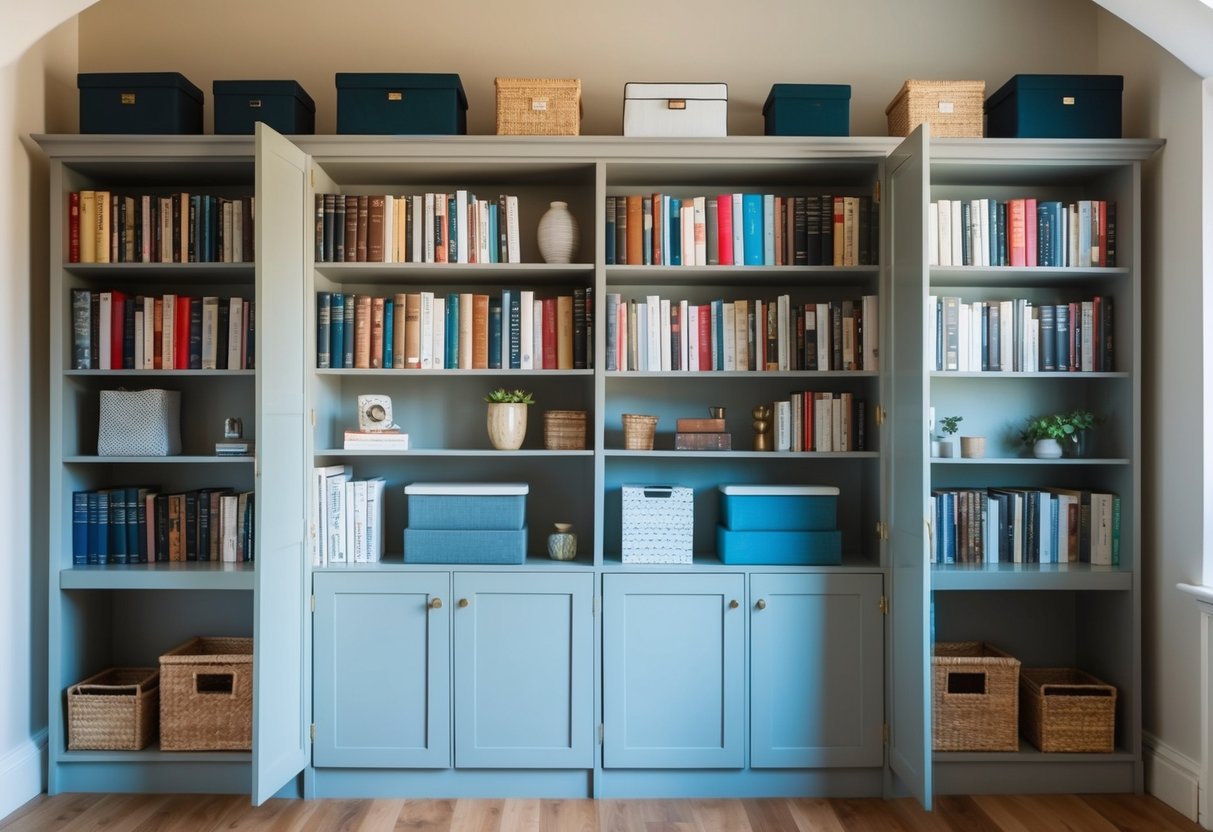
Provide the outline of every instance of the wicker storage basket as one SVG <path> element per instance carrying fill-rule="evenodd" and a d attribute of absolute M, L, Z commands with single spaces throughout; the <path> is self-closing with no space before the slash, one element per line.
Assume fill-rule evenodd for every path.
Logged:
<path fill-rule="evenodd" d="M 654 446 L 655 432 L 658 417 L 650 415 L 630 414 L 623 414 L 622 418 L 624 430 L 624 447 L 628 450 L 652 450 Z"/>
<path fill-rule="evenodd" d="M 111 668 L 69 687 L 67 693 L 68 719 L 68 750 L 141 750 L 156 738 L 159 702 L 159 672 L 154 668 Z"/>
<path fill-rule="evenodd" d="M 544 412 L 544 447 L 548 450 L 585 450 L 586 426 L 586 411 L 574 410 L 550 410 Z"/>
<path fill-rule="evenodd" d="M 1082 671 L 1065 668 L 1023 668 L 1020 677 L 1020 694 L 1021 698 L 1020 725 L 1023 735 L 1042 752 L 1112 752 L 1114 747 L 1115 717 L 1117 689 Z"/>
<path fill-rule="evenodd" d="M 906 136 L 922 123 L 929 123 L 932 135 L 936 137 L 983 137 L 984 81 L 945 81 L 907 80 L 899 92 L 886 109 L 889 136 Z"/>
<path fill-rule="evenodd" d="M 1018 726 L 1019 660 L 986 643 L 978 642 L 935 643 L 933 662 L 933 695 L 934 749 L 945 751 L 1014 751 L 1018 749 Z"/>
<path fill-rule="evenodd" d="M 160 656 L 161 671 L 160 726 L 162 750 L 250 750 L 252 745 L 252 710 L 253 642 L 252 638 L 197 637 Z"/>
<path fill-rule="evenodd" d="M 575 136 L 580 134 L 581 106 L 581 79 L 509 78 L 497 77 L 495 81 L 496 93 L 496 134 L 505 135 Z"/>

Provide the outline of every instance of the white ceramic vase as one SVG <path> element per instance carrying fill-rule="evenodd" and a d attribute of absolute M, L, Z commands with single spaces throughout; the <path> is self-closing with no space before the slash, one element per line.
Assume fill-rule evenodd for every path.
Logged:
<path fill-rule="evenodd" d="M 1062 448 L 1058 440 L 1050 438 L 1037 439 L 1033 446 L 1033 454 L 1036 458 L 1047 459 L 1058 458 L 1062 456 Z"/>
<path fill-rule="evenodd" d="M 567 203 L 554 200 L 539 221 L 537 231 L 537 240 L 540 253 L 546 263 L 566 264 L 571 262 L 579 247 L 579 229 L 576 219 L 568 209 Z"/>
<path fill-rule="evenodd" d="M 527 404 L 506 402 L 493 402 L 488 404 L 487 413 L 487 428 L 490 440 L 494 448 L 501 450 L 516 450 L 520 448 L 525 437 L 527 425 Z"/>

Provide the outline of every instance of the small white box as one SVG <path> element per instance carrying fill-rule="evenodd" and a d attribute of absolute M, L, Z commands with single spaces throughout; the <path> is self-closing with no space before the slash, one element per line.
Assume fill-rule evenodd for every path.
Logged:
<path fill-rule="evenodd" d="M 727 85 L 723 83 L 640 83 L 630 82 L 625 84 L 624 122 L 623 134 L 630 137 L 727 137 Z"/>
<path fill-rule="evenodd" d="M 623 485 L 622 490 L 622 562 L 627 563 L 669 563 L 692 564 L 693 516 L 693 491 L 690 487 L 662 485 Z"/>

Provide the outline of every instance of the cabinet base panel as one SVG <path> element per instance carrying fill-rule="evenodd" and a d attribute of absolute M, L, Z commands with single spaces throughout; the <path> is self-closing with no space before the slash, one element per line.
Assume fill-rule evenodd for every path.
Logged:
<path fill-rule="evenodd" d="M 1111 761 L 1100 763 L 1051 761 L 1047 763 L 999 762 L 962 762 L 944 763 L 936 759 L 933 770 L 934 790 L 936 794 L 1076 793 L 1140 793 L 1143 788 L 1141 767 L 1134 761 Z"/>
<path fill-rule="evenodd" d="M 159 793 L 191 793 L 250 794 L 252 780 L 251 762 L 226 762 L 184 761 L 180 762 L 144 761 L 129 763 L 110 761 L 62 763 L 50 779 L 52 794 L 64 792 Z"/>
<path fill-rule="evenodd" d="M 883 793 L 883 768 L 837 768 L 802 770 L 697 770 L 692 771 L 630 770 L 605 770 L 599 773 L 594 796 L 601 798 L 712 798 L 819 797 L 880 797 Z"/>
<path fill-rule="evenodd" d="M 315 768 L 306 782 L 310 782 L 312 793 L 306 794 L 307 798 L 377 798 L 386 797 L 409 798 L 586 798 L 592 796 L 592 772 L 584 770 L 445 770 L 358 769 Z"/>

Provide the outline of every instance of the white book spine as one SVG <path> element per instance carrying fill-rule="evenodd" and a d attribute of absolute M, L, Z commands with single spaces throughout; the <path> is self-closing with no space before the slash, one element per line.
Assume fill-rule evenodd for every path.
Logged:
<path fill-rule="evenodd" d="M 465 189 L 456 190 L 456 244 L 457 252 L 456 263 L 469 263 L 468 252 L 468 193 Z"/>
<path fill-rule="evenodd" d="M 541 369 L 543 362 L 543 317 L 542 300 L 536 298 L 532 304 L 532 364 L 534 369 Z"/>
<path fill-rule="evenodd" d="M 434 315 L 434 293 L 430 291 L 422 291 L 420 295 L 420 369 L 433 369 L 435 365 L 433 361 Z"/>
<path fill-rule="evenodd" d="M 144 314 L 142 308 L 137 308 L 135 312 L 135 317 L 134 324 L 135 328 L 134 335 L 134 345 L 135 349 L 134 360 L 134 368 L 142 368 L 144 358 L 143 347 Z"/>
<path fill-rule="evenodd" d="M 960 200 L 952 200 L 950 209 L 951 229 L 951 264 L 955 266 L 964 265 L 963 256 L 963 232 L 962 217 Z"/>
<path fill-rule="evenodd" d="M 206 370 L 213 370 L 217 368 L 218 323 L 218 297 L 209 296 L 202 299 L 202 332 L 201 355 L 201 369 Z"/>
<path fill-rule="evenodd" d="M 229 370 L 243 369 L 243 331 L 244 299 L 239 297 L 232 297 L 230 301 L 227 366 Z M 166 313 L 165 329 L 167 329 L 167 311 Z M 165 303 L 166 310 L 169 305 Z"/>
<path fill-rule="evenodd" d="M 445 331 L 445 298 L 434 296 L 432 306 L 432 326 L 431 361 L 434 369 L 441 369 L 445 367 L 446 352 Z"/>
<path fill-rule="evenodd" d="M 436 259 L 436 249 L 434 235 L 436 218 L 435 193 L 427 192 L 424 196 L 424 216 L 422 224 L 423 236 L 422 242 L 424 254 L 424 262 L 433 263 Z"/>
<path fill-rule="evenodd" d="M 737 369 L 736 358 L 736 308 L 734 302 L 725 302 L 722 306 L 723 322 L 722 320 L 724 342 L 722 346 L 723 370 L 728 371 L 733 371 Z"/>
<path fill-rule="evenodd" d="M 143 297 L 144 323 L 142 334 L 143 340 L 143 369 L 154 369 L 154 318 L 155 298 L 151 296 Z"/>
<path fill-rule="evenodd" d="M 697 266 L 695 234 L 695 213 L 693 200 L 683 200 L 680 211 L 681 261 L 683 266 Z"/>
<path fill-rule="evenodd" d="M 344 563 L 356 563 L 355 532 L 356 519 L 355 514 L 355 483 L 351 480 L 342 483 L 342 515 L 343 521 L 342 526 Z"/>
<path fill-rule="evenodd" d="M 733 264 L 738 265 L 745 263 L 744 234 L 744 226 L 742 208 L 742 193 L 737 193 L 731 194 L 732 202 L 732 225 L 733 247 Z"/>
<path fill-rule="evenodd" d="M 519 224 L 518 219 L 518 197 L 514 195 L 506 195 L 507 250 L 507 258 L 510 263 L 521 263 Z"/>
<path fill-rule="evenodd" d="M 791 451 L 791 428 L 792 418 L 790 401 L 775 401 L 774 416 L 774 428 L 775 451 Z"/>
<path fill-rule="evenodd" d="M 689 370 L 688 361 L 689 335 L 690 335 L 689 320 L 689 311 L 691 307 L 689 303 L 686 299 L 679 300 L 679 319 L 681 327 L 679 337 L 679 368 L 684 371 Z"/>
<path fill-rule="evenodd" d="M 928 206 L 928 233 L 927 237 L 928 245 L 928 265 L 940 265 L 939 258 L 939 206 L 938 202 L 931 202 Z"/>
<path fill-rule="evenodd" d="M 686 319 L 687 323 L 684 327 L 687 343 L 687 359 L 684 365 L 688 371 L 696 372 L 700 370 L 699 361 L 699 306 L 694 304 L 688 304 Z"/>
<path fill-rule="evenodd" d="M 520 369 L 534 369 L 534 290 L 520 290 L 520 321 L 519 325 L 520 355 Z"/>
<path fill-rule="evenodd" d="M 659 304 L 660 336 L 660 370 L 667 372 L 672 370 L 672 344 L 671 321 L 671 303 L 669 299 L 660 299 Z"/>
<path fill-rule="evenodd" d="M 693 216 L 693 248 L 695 256 L 695 264 L 702 266 L 708 264 L 706 246 L 706 199 L 702 196 L 695 196 L 692 204 Z"/>
<path fill-rule="evenodd" d="M 368 499 L 367 482 L 363 480 L 357 480 L 350 483 L 353 487 L 353 538 L 352 549 L 354 562 L 364 563 L 369 561 L 369 555 L 367 537 L 367 515 Z"/>
<path fill-rule="evenodd" d="M 952 229 L 951 214 L 952 204 L 950 200 L 940 200 L 935 203 L 937 209 L 938 241 L 937 248 L 938 264 L 942 266 L 949 266 L 954 265 L 952 258 Z"/>

